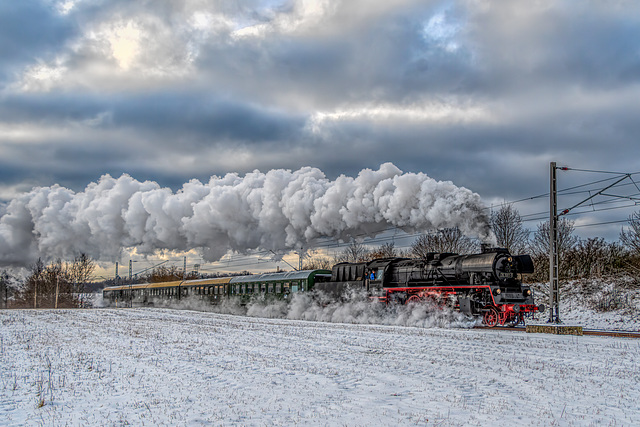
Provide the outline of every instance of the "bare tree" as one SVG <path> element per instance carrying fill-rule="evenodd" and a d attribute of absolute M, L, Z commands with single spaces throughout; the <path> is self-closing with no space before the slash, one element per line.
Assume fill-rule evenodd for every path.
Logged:
<path fill-rule="evenodd" d="M 557 227 L 558 241 L 558 254 L 560 259 L 578 243 L 578 238 L 573 234 L 575 229 L 574 222 L 565 218 L 561 218 L 558 222 Z M 539 224 L 530 245 L 530 249 L 534 255 L 548 256 L 549 252 L 549 238 L 550 240 L 549 221 Z"/>
<path fill-rule="evenodd" d="M 536 232 L 530 242 L 530 249 L 535 267 L 535 273 L 531 276 L 532 280 L 541 281 L 545 281 L 549 280 L 549 238 L 550 240 L 549 221 L 539 224 Z M 557 230 L 558 234 L 558 241 L 559 274 L 560 278 L 568 278 L 568 271 L 565 269 L 567 257 L 570 251 L 574 249 L 580 240 L 574 234 L 574 222 L 565 218 L 561 218 L 558 222 Z"/>
<path fill-rule="evenodd" d="M 75 258 L 73 263 L 67 267 L 67 271 L 70 281 L 71 281 L 74 292 L 79 293 L 85 292 L 85 288 L 91 277 L 96 267 L 95 262 L 84 253 Z"/>
<path fill-rule="evenodd" d="M 16 290 L 16 282 L 14 277 L 5 270 L 0 273 L 0 308 L 9 308 L 10 302 L 14 295 Z"/>
<path fill-rule="evenodd" d="M 393 242 L 385 243 L 370 253 L 370 259 L 387 258 L 394 258 L 399 256 L 398 251 L 397 251 Z"/>
<path fill-rule="evenodd" d="M 628 220 L 629 227 L 626 231 L 623 227 L 620 234 L 620 239 L 621 243 L 637 255 L 640 255 L 640 212 L 635 212 L 630 216 Z"/>
<path fill-rule="evenodd" d="M 418 237 L 411 248 L 412 255 L 419 258 L 426 259 L 429 252 L 466 254 L 474 252 L 478 250 L 477 243 L 472 239 L 466 236 L 457 228 L 445 228 L 434 233 L 424 234 Z"/>
<path fill-rule="evenodd" d="M 322 269 L 331 270 L 332 266 L 332 260 L 325 256 L 311 256 L 305 260 L 303 266 L 303 270 L 311 270 Z"/>
<path fill-rule="evenodd" d="M 496 237 L 498 246 L 508 249 L 510 253 L 516 255 L 524 253 L 527 247 L 529 238 L 530 231 L 523 227 L 523 223 L 519 212 L 509 204 L 504 206 L 497 211 L 492 213 L 491 218 L 491 227 Z"/>
<path fill-rule="evenodd" d="M 74 270 L 74 264 L 65 263 L 59 259 L 45 266 L 43 261 L 40 259 L 32 266 L 30 275 L 28 276 L 23 289 L 18 298 L 19 304 L 25 307 L 41 308 L 66 307 L 66 308 L 77 307 L 80 305 L 79 293 L 71 273 Z M 78 270 L 77 265 L 75 269 Z"/>
<path fill-rule="evenodd" d="M 139 280 L 143 282 L 158 283 L 163 282 L 176 281 L 183 280 L 183 270 L 175 266 L 161 266 L 155 268 L 146 276 L 141 276 Z M 186 276 L 186 279 L 196 279 L 197 275 L 193 271 Z"/>
<path fill-rule="evenodd" d="M 336 262 L 359 262 L 368 261 L 370 252 L 368 249 L 363 243 L 358 242 L 354 240 L 343 250 L 336 257 Z"/>

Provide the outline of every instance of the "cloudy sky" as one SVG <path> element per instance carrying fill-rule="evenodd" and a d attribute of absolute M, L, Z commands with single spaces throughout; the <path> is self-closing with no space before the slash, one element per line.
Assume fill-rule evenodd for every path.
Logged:
<path fill-rule="evenodd" d="M 105 174 L 150 180 L 175 191 L 191 179 L 206 181 L 213 175 L 316 166 L 331 179 L 390 162 L 406 173 L 423 173 L 437 180 L 450 180 L 479 194 L 487 205 L 533 197 L 549 191 L 549 161 L 581 169 L 629 172 L 640 171 L 640 5 L 633 1 L 525 1 L 231 0 L 122 1 L 118 0 L 20 0 L 0 4 L 0 214 L 12 199 L 35 186 L 59 185 L 79 192 Z M 582 224 L 623 220 L 634 210 L 617 209 L 573 218 Z M 611 177 L 581 172 L 561 172 L 560 189 Z M 621 223 L 603 227 L 583 228 L 581 235 L 617 238 Z M 529 219 L 548 209 L 548 200 L 516 205 Z M 570 200 L 559 199 L 562 209 Z"/>

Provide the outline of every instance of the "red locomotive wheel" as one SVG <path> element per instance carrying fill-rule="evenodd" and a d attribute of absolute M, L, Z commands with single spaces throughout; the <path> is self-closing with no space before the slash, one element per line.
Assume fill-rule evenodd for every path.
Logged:
<path fill-rule="evenodd" d="M 498 312 L 494 308 L 490 308 L 484 315 L 484 324 L 488 327 L 494 327 L 498 324 L 499 318 Z"/>
<path fill-rule="evenodd" d="M 516 315 L 508 322 L 508 326 L 513 327 L 517 326 L 522 320 L 521 316 L 520 315 Z"/>
<path fill-rule="evenodd" d="M 416 295 L 414 295 L 407 299 L 407 300 L 405 304 L 409 304 L 414 303 L 414 304 L 421 303 L 421 298 Z"/>

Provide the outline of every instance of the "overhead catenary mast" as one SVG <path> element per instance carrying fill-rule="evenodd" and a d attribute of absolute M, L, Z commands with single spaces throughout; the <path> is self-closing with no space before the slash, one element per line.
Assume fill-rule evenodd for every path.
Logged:
<path fill-rule="evenodd" d="M 558 270 L 558 253 L 557 230 L 558 217 L 557 212 L 557 197 L 556 162 L 550 162 L 550 221 L 549 232 L 550 236 L 549 253 L 549 265 L 550 273 L 549 277 L 550 297 L 550 313 L 548 323 L 561 323 L 559 315 L 559 293 Z"/>

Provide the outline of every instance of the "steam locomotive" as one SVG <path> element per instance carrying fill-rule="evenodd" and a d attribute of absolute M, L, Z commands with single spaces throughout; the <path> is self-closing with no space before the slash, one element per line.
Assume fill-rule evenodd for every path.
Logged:
<path fill-rule="evenodd" d="M 518 276 L 533 272 L 533 263 L 530 255 L 511 256 L 506 249 L 483 247 L 481 254 L 461 255 L 450 253 L 430 253 L 422 260 L 401 258 L 379 259 L 365 263 L 340 263 L 333 267 L 330 281 L 316 283 L 315 289 L 336 295 L 342 294 L 346 288 L 365 288 L 371 297 L 387 304 L 431 303 L 436 306 L 448 306 L 468 315 L 476 317 L 482 316 L 485 325 L 492 327 L 499 325 L 514 325 L 525 322 L 523 317 L 545 311 L 544 305 L 535 305 L 532 289 L 524 284 Z"/>
<path fill-rule="evenodd" d="M 366 291 L 370 298 L 386 304 L 432 304 L 438 307 L 446 306 L 471 316 L 483 318 L 484 324 L 490 327 L 523 323 L 525 316 L 544 311 L 544 306 L 535 304 L 532 290 L 521 282 L 519 275 L 533 272 L 533 263 L 529 255 L 511 256 L 506 249 L 483 247 L 482 254 L 460 255 L 452 253 L 429 253 L 425 259 L 389 258 L 357 263 L 338 263 L 330 270 L 312 270 L 229 277 L 107 287 L 103 291 L 103 300 L 112 305 L 152 305 L 188 299 L 198 299 L 211 304 L 217 304 L 229 298 L 236 298 L 245 303 L 258 296 L 279 299 L 290 298 L 291 294 L 316 290 L 337 299 L 351 289 Z"/>

